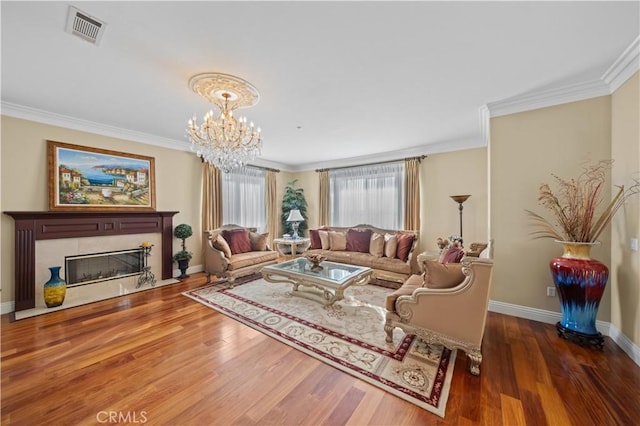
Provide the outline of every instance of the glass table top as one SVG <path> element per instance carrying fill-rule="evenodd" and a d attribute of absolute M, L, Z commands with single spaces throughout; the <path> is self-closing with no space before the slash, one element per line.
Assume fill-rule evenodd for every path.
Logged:
<path fill-rule="evenodd" d="M 330 281 L 335 283 L 340 284 L 360 273 L 369 270 L 370 268 L 325 261 L 321 263 L 322 269 L 316 270 L 311 270 L 312 263 L 305 258 L 301 257 L 293 260 L 265 267 L 274 273 L 278 271 L 285 271 L 291 274 L 318 278 Z"/>

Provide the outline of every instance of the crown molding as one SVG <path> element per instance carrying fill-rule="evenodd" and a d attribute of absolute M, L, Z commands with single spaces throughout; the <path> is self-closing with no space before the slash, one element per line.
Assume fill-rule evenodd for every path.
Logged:
<path fill-rule="evenodd" d="M 640 69 L 640 34 L 601 77 L 601 78 L 609 87 L 610 93 L 615 92 L 620 86 Z"/>
<path fill-rule="evenodd" d="M 552 88 L 540 90 L 536 90 L 523 94 L 497 101 L 488 103 L 481 108 L 481 120 L 486 119 L 485 114 L 490 118 L 573 102 L 601 96 L 611 95 L 616 90 L 628 79 L 640 70 L 640 34 L 614 62 L 599 79 Z"/>
<path fill-rule="evenodd" d="M 502 100 L 488 103 L 485 105 L 489 113 L 490 117 L 497 117 L 547 107 L 578 101 L 595 97 L 609 95 L 610 93 L 608 85 L 603 80 L 598 79 L 590 81 L 578 83 L 560 87 L 531 92 Z"/>
<path fill-rule="evenodd" d="M 405 158 L 449 152 L 469 149 L 485 147 L 486 143 L 480 138 L 469 137 L 460 139 L 450 140 L 429 144 L 419 146 L 401 150 L 397 150 L 376 154 L 368 155 L 315 163 L 307 163 L 292 167 L 286 171 L 296 172 L 309 171 L 319 169 L 326 169 L 355 166 L 366 164 L 401 160 Z"/>
<path fill-rule="evenodd" d="M 86 120 L 72 117 L 47 111 L 2 101 L 1 106 L 1 114 L 4 115 L 70 129 L 92 133 L 104 136 L 127 140 L 172 149 L 179 149 L 180 145 L 189 148 L 185 141 L 180 141 L 141 132 L 120 128 Z"/>

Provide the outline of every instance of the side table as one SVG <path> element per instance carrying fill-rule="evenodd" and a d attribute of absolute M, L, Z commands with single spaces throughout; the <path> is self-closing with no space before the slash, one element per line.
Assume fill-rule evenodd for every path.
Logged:
<path fill-rule="evenodd" d="M 295 258 L 299 247 L 301 248 L 303 252 L 307 250 L 310 246 L 311 242 L 310 238 L 297 238 L 295 239 L 291 238 L 287 239 L 281 238 L 277 238 L 273 240 L 273 242 L 276 249 L 281 256 L 291 256 L 291 259 Z M 283 248 L 290 248 L 290 253 L 286 253 Z"/>

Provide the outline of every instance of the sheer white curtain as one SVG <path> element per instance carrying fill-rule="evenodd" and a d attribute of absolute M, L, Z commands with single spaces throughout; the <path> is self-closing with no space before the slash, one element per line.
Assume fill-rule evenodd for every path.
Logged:
<path fill-rule="evenodd" d="M 394 162 L 381 164 L 333 170 L 329 170 L 329 194 L 330 224 L 334 226 L 351 226 L 362 223 L 388 229 L 403 229 L 404 213 L 404 181 L 405 167 L 404 162 Z"/>
<path fill-rule="evenodd" d="M 253 227 L 257 228 L 259 232 L 264 232 L 266 225 L 266 199 L 265 170 L 260 168 L 246 166 L 222 174 L 223 220 L 223 224 L 235 224 L 247 227 Z"/>

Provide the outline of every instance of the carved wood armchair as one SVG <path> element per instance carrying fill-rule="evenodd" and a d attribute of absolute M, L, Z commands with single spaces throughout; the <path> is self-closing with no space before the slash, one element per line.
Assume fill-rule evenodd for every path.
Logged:
<path fill-rule="evenodd" d="M 398 327 L 408 334 L 414 334 L 429 343 L 439 343 L 451 349 L 461 349 L 465 351 L 470 361 L 469 368 L 471 374 L 479 376 L 479 367 L 482 361 L 481 347 L 487 313 L 492 274 L 493 260 L 484 258 L 466 257 L 457 266 L 432 263 L 431 268 L 457 268 L 462 281 L 448 288 L 429 288 L 425 282 L 431 260 L 424 260 L 425 276 L 413 275 L 395 292 L 386 297 L 386 322 L 384 327 L 387 334 L 387 341 L 391 343 L 393 328 Z"/>

